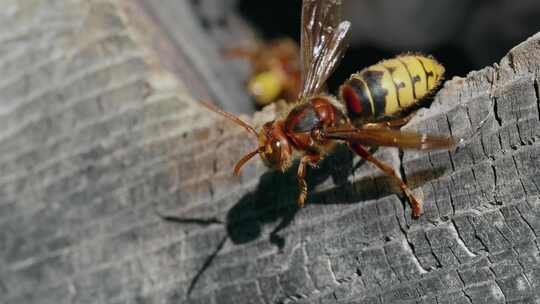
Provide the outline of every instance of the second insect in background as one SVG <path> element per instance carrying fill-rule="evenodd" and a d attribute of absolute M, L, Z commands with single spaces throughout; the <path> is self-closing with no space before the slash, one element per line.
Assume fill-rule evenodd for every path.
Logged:
<path fill-rule="evenodd" d="M 230 57 L 244 58 L 249 61 L 252 70 L 251 75 L 247 83 L 247 90 L 254 98 L 258 106 L 265 106 L 273 102 L 280 100 L 287 102 L 292 102 L 296 100 L 301 86 L 300 55 L 300 51 L 297 44 L 294 40 L 287 38 L 281 38 L 265 42 L 258 42 L 256 46 L 231 48 L 225 50 L 225 56 Z"/>

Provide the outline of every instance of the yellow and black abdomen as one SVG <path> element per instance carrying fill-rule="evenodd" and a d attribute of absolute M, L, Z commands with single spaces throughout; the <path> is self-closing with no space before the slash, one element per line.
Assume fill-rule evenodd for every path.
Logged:
<path fill-rule="evenodd" d="M 354 120 L 371 121 L 388 116 L 393 116 L 415 104 L 424 97 L 436 89 L 444 74 L 444 67 L 431 57 L 408 54 L 398 56 L 392 59 L 384 60 L 361 71 L 352 75 L 340 88 L 340 99 L 346 104 L 349 117 Z"/>

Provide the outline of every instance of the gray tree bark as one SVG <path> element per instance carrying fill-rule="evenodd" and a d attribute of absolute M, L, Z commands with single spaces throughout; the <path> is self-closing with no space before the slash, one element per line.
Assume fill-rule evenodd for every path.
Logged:
<path fill-rule="evenodd" d="M 235 94 L 241 96 L 241 81 L 233 93 L 224 92 L 223 84 L 203 85 L 230 68 L 209 63 L 220 61 L 216 49 L 192 53 L 191 39 L 175 45 L 163 37 L 170 35 L 133 1 L 12 1 L 4 3 L 0 21 L 0 303 L 475 303 L 536 303 L 540 298 L 540 272 L 538 238 L 540 231 L 540 105 L 538 79 L 540 67 L 540 33 L 515 48 L 498 64 L 446 82 L 429 109 L 423 109 L 406 128 L 452 135 L 463 139 L 457 150 L 419 153 L 380 149 L 375 154 L 398 169 L 424 202 L 424 215 L 418 220 L 411 219 L 409 205 L 386 177 L 341 148 L 307 176 L 311 191 L 305 208 L 299 210 L 295 203 L 297 192 L 294 172 L 283 174 L 267 172 L 259 160 L 247 165 L 240 178 L 230 176 L 234 162 L 254 145 L 242 130 L 198 105 L 191 95 L 191 82 L 210 98 Z M 178 31 L 201 33 L 186 12 Z M 251 119 L 258 125 L 273 115 L 271 108 Z M 163 220 L 162 215 L 175 217 L 177 223 Z M 201 66 L 198 57 L 209 61 Z"/>

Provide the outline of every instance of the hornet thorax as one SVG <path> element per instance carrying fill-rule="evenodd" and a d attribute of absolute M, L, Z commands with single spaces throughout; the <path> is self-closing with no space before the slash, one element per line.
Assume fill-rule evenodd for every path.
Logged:
<path fill-rule="evenodd" d="M 284 132 L 288 137 L 295 148 L 299 150 L 303 150 L 309 153 L 320 154 L 325 154 L 335 144 L 331 141 L 322 139 L 318 133 L 328 127 L 336 127 L 347 123 L 348 121 L 346 117 L 340 109 L 334 105 L 333 97 L 329 96 L 317 96 L 310 99 L 292 109 L 287 116 L 284 123 Z"/>

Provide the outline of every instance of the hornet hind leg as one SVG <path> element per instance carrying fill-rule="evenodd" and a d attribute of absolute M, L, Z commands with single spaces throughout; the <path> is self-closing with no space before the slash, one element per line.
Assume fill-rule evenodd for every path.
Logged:
<path fill-rule="evenodd" d="M 393 178 L 398 183 L 400 187 L 403 192 L 407 197 L 411 206 L 412 212 L 412 217 L 417 218 L 422 214 L 422 204 L 416 199 L 407 185 L 398 175 L 394 169 L 387 164 L 378 160 L 359 144 L 353 143 L 349 143 L 349 146 L 354 152 L 367 161 L 368 161 L 387 174 Z"/>

